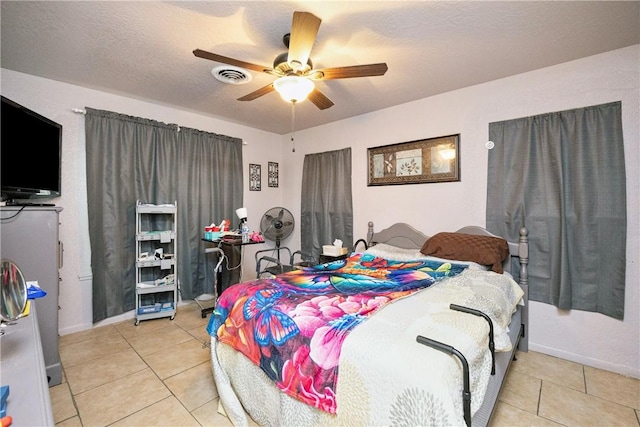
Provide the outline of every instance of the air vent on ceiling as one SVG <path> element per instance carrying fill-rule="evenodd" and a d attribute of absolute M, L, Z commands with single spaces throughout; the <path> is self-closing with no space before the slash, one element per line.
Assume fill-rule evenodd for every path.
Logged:
<path fill-rule="evenodd" d="M 249 83 L 252 79 L 252 75 L 245 69 L 229 65 L 214 67 L 211 72 L 214 77 L 224 83 L 236 85 Z"/>

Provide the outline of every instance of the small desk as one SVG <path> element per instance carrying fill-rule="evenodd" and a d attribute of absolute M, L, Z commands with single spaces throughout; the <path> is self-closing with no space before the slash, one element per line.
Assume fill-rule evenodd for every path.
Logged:
<path fill-rule="evenodd" d="M 216 276 L 216 295 L 219 295 L 228 287 L 239 282 L 240 278 L 240 269 L 242 265 L 242 247 L 248 245 L 261 244 L 265 242 L 259 242 L 251 241 L 244 243 L 239 240 L 231 240 L 219 239 L 213 240 L 202 238 L 203 243 L 217 246 L 222 250 L 227 258 L 231 269 L 227 268 L 226 263 L 222 262 L 221 269 Z M 206 317 L 206 313 L 213 311 L 214 307 L 202 308 L 202 317 Z"/>

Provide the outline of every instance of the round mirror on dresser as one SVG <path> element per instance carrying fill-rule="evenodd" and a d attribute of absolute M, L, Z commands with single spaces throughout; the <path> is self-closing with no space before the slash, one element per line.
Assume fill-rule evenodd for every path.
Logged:
<path fill-rule="evenodd" d="M 27 302 L 27 285 L 23 275 L 19 267 L 13 261 L 6 259 L 2 259 L 0 265 L 0 320 L 3 322 L 11 322 L 16 320 L 23 315 Z M 0 334 L 2 334 L 3 330 L 0 330 Z"/>

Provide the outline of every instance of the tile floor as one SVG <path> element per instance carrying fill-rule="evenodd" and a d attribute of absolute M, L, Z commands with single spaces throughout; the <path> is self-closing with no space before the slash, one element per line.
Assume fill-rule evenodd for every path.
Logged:
<path fill-rule="evenodd" d="M 231 426 L 230 420 L 217 413 L 218 401 L 210 364 L 210 350 L 202 344 L 209 341 L 205 328 L 209 318 L 203 319 L 198 306 L 194 302 L 180 306 L 173 322 L 168 318 L 144 321 L 137 327 L 132 320 L 60 337 L 60 355 L 63 367 L 63 383 L 50 389 L 54 417 L 57 426 Z M 621 426 L 640 427 L 640 381 L 534 352 L 518 353 L 518 360 L 513 364 L 490 427 L 515 426 Z"/>

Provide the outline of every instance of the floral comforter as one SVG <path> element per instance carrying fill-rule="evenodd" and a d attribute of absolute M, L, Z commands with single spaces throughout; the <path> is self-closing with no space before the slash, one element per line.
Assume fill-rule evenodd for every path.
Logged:
<path fill-rule="evenodd" d="M 285 393 L 305 403 L 330 413 L 336 413 L 336 389 L 342 344 L 349 333 L 378 310 L 393 301 L 405 297 L 432 285 L 443 278 L 455 276 L 466 269 L 466 265 L 433 261 L 392 261 L 366 253 L 353 255 L 347 259 L 291 272 L 268 279 L 260 279 L 232 286 L 221 294 L 207 328 L 210 335 L 241 352 L 256 365 Z"/>

